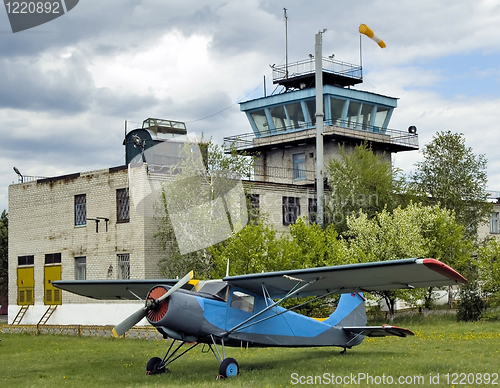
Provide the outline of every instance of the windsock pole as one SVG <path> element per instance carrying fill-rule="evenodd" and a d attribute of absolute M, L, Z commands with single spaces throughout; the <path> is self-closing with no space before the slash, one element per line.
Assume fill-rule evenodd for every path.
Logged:
<path fill-rule="evenodd" d="M 385 48 L 386 46 L 385 42 L 377 35 L 366 25 L 365 24 L 361 24 L 359 28 L 359 32 L 367 36 L 376 42 L 381 48 Z"/>

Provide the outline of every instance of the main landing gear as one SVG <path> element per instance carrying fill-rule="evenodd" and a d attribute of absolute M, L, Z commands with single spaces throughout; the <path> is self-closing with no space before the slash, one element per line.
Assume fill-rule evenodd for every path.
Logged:
<path fill-rule="evenodd" d="M 219 363 L 219 374 L 217 375 L 217 379 L 227 378 L 237 376 L 239 373 L 239 366 L 237 362 L 234 358 L 225 358 L 225 350 L 224 341 L 221 337 L 220 339 L 222 350 L 222 356 L 217 347 L 216 338 L 212 335 L 210 335 L 212 343 L 204 344 L 202 351 L 204 353 L 212 352 Z M 198 345 L 198 343 L 195 343 L 181 353 L 176 355 L 178 351 L 186 342 L 182 342 L 172 351 L 175 341 L 173 339 L 164 358 L 154 357 L 149 360 L 146 367 L 146 375 L 155 375 L 169 372 L 168 365 Z"/>

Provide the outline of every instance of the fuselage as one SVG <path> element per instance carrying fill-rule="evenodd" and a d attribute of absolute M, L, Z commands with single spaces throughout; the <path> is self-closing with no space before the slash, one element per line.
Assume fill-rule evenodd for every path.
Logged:
<path fill-rule="evenodd" d="M 266 310 L 274 301 L 238 288 L 233 287 L 217 295 L 200 292 L 180 290 L 172 294 L 168 299 L 168 309 L 163 317 L 155 322 L 149 321 L 159 332 L 172 338 L 189 342 L 212 343 L 211 335 L 224 340 L 225 345 L 232 346 L 312 347 L 327 346 L 352 347 L 362 342 L 363 336 L 356 336 L 344 330 L 330 319 L 324 322 L 295 313 L 278 306 Z"/>

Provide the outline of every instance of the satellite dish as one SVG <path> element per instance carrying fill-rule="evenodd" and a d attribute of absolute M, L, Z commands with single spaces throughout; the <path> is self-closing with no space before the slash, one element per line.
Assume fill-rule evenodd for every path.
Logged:
<path fill-rule="evenodd" d="M 408 133 L 412 134 L 416 134 L 417 133 L 417 129 L 416 126 L 410 126 L 408 129 Z"/>

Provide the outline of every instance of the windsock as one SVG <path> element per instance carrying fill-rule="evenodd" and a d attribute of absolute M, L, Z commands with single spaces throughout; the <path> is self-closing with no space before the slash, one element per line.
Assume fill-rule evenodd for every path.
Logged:
<path fill-rule="evenodd" d="M 386 45 L 382 39 L 378 36 L 366 25 L 365 24 L 361 24 L 359 28 L 359 32 L 367 36 L 376 42 L 379 46 L 380 47 L 385 49 Z"/>

